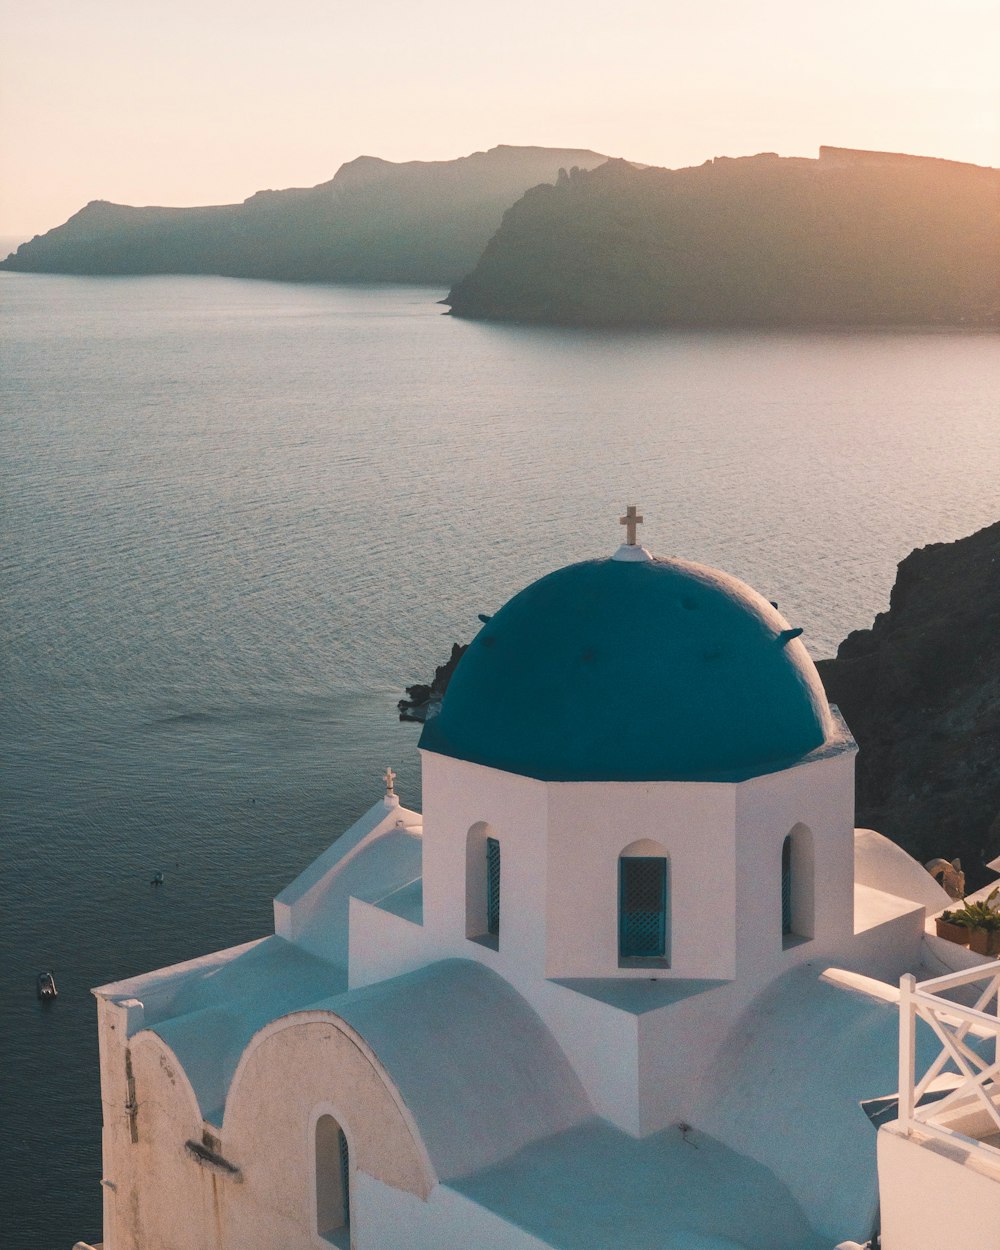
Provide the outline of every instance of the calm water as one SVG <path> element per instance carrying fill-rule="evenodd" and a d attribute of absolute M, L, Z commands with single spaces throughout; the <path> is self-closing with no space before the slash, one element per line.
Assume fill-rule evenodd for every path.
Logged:
<path fill-rule="evenodd" d="M 615 549 L 623 504 L 640 503 L 649 546 L 728 568 L 776 600 L 820 656 L 885 606 L 897 561 L 916 545 L 956 538 L 1000 516 L 1000 339 L 966 333 L 592 333 L 474 325 L 442 317 L 436 290 L 303 287 L 202 278 L 92 279 L 3 275 L 2 564 L 3 957 L 0 966 L 4 1147 L 0 1200 L 7 1243 L 31 1250 L 54 1250 L 100 1236 L 100 1115 L 92 986 L 258 936 L 268 930 L 270 897 L 380 794 L 379 773 L 392 763 L 404 801 L 419 803 L 415 728 L 396 723 L 394 701 L 520 586 L 554 566 Z M 61 995 L 49 1009 L 34 1001 L 34 976 L 52 967 Z"/>

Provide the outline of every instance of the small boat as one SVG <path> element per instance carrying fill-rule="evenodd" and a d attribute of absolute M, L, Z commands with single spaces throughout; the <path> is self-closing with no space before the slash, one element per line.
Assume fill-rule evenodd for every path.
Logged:
<path fill-rule="evenodd" d="M 44 1001 L 50 1001 L 57 997 L 57 991 L 53 975 L 50 970 L 38 973 L 36 980 L 36 989 L 39 1000 Z"/>

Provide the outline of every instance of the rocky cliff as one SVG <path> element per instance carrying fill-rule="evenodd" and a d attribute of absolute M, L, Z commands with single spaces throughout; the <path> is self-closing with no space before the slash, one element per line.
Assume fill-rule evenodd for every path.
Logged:
<path fill-rule="evenodd" d="M 836 658 L 818 663 L 830 699 L 839 705 L 860 747 L 857 768 L 857 823 L 883 832 L 923 862 L 935 856 L 961 857 L 970 890 L 993 879 L 983 864 L 1000 854 L 1000 526 L 999 522 L 964 539 L 917 549 L 900 563 L 888 611 L 878 616 L 871 628 L 852 633 L 841 644 Z"/>
<path fill-rule="evenodd" d="M 459 662 L 467 649 L 468 644 L 453 643 L 450 656 L 446 663 L 437 667 L 430 685 L 420 683 L 406 687 L 406 697 L 398 702 L 399 720 L 404 721 L 414 721 L 422 723 L 437 712 L 452 676 Z"/>
<path fill-rule="evenodd" d="M 819 159 L 781 158 L 772 153 L 738 159 L 719 158 L 698 167 L 678 170 L 643 168 L 619 160 L 531 190 L 509 210 L 473 272 L 454 286 L 447 299 L 455 316 L 588 325 L 1000 325 L 1000 170 L 926 158 L 823 147 Z"/>
<path fill-rule="evenodd" d="M 188 273 L 293 280 L 412 282 L 446 287 L 471 269 L 500 222 L 503 211 L 533 185 L 555 181 L 561 167 L 592 168 L 607 158 L 588 150 L 501 146 L 452 161 L 395 163 L 364 156 L 342 166 L 332 180 L 312 188 L 257 192 L 242 204 L 192 208 L 129 207 L 95 200 L 59 227 L 22 245 L 0 268 L 23 271 L 92 274 Z"/>

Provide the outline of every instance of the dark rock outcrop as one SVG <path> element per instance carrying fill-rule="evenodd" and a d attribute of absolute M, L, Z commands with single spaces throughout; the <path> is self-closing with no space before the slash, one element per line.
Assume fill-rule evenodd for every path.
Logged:
<path fill-rule="evenodd" d="M 928 158 L 822 147 L 819 159 L 781 158 L 770 152 L 741 159 L 718 158 L 701 166 L 671 171 L 615 161 L 530 190 L 507 213 L 474 270 L 453 288 L 446 301 L 454 315 L 475 318 L 586 325 L 725 326 L 920 325 L 1000 326 L 1000 170 Z"/>
<path fill-rule="evenodd" d="M 503 211 L 530 187 L 555 180 L 565 166 L 592 168 L 607 158 L 588 150 L 501 146 L 452 161 L 394 163 L 364 156 L 343 165 L 332 180 L 312 188 L 257 192 L 242 204 L 191 208 L 133 207 L 93 201 L 62 225 L 20 246 L 0 267 L 20 271 L 86 274 L 206 274 L 286 280 L 418 283 L 445 287 L 470 270 L 499 224 Z"/>
<path fill-rule="evenodd" d="M 852 632 L 839 648 L 837 657 L 818 664 L 829 698 L 840 707 L 859 745 L 857 772 L 857 824 L 878 829 L 923 862 L 935 856 L 960 857 L 971 890 L 993 879 L 983 864 L 1000 854 L 1000 526 L 999 522 L 959 541 L 918 548 L 900 563 L 888 611 L 878 616 L 870 629 Z"/>
<path fill-rule="evenodd" d="M 417 684 L 406 687 L 407 698 L 398 702 L 399 720 L 423 722 L 437 711 L 452 676 L 468 645 L 455 643 L 445 664 L 437 667 L 431 685 Z"/>

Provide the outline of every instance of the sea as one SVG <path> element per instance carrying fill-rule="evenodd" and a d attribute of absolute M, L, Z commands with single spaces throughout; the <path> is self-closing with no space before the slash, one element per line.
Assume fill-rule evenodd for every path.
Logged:
<path fill-rule="evenodd" d="M 0 1006 L 3 1242 L 20 1250 L 60 1250 L 101 1237 L 100 1101 L 93 987 L 267 934 L 273 896 L 382 794 L 381 773 L 392 766 L 404 804 L 420 806 L 417 727 L 397 721 L 396 701 L 519 588 L 555 567 L 616 550 L 625 505 L 638 504 L 649 548 L 728 569 L 775 600 L 818 658 L 886 608 L 898 561 L 917 545 L 954 540 L 1000 518 L 1000 336 L 959 330 L 811 331 L 592 331 L 475 323 L 444 316 L 441 289 L 280 284 L 207 277 L 102 278 L 1 274 L 0 493 L 0 763 L 2 778 Z M 52 970 L 60 996 L 47 1006 L 34 995 L 37 972 Z"/>

